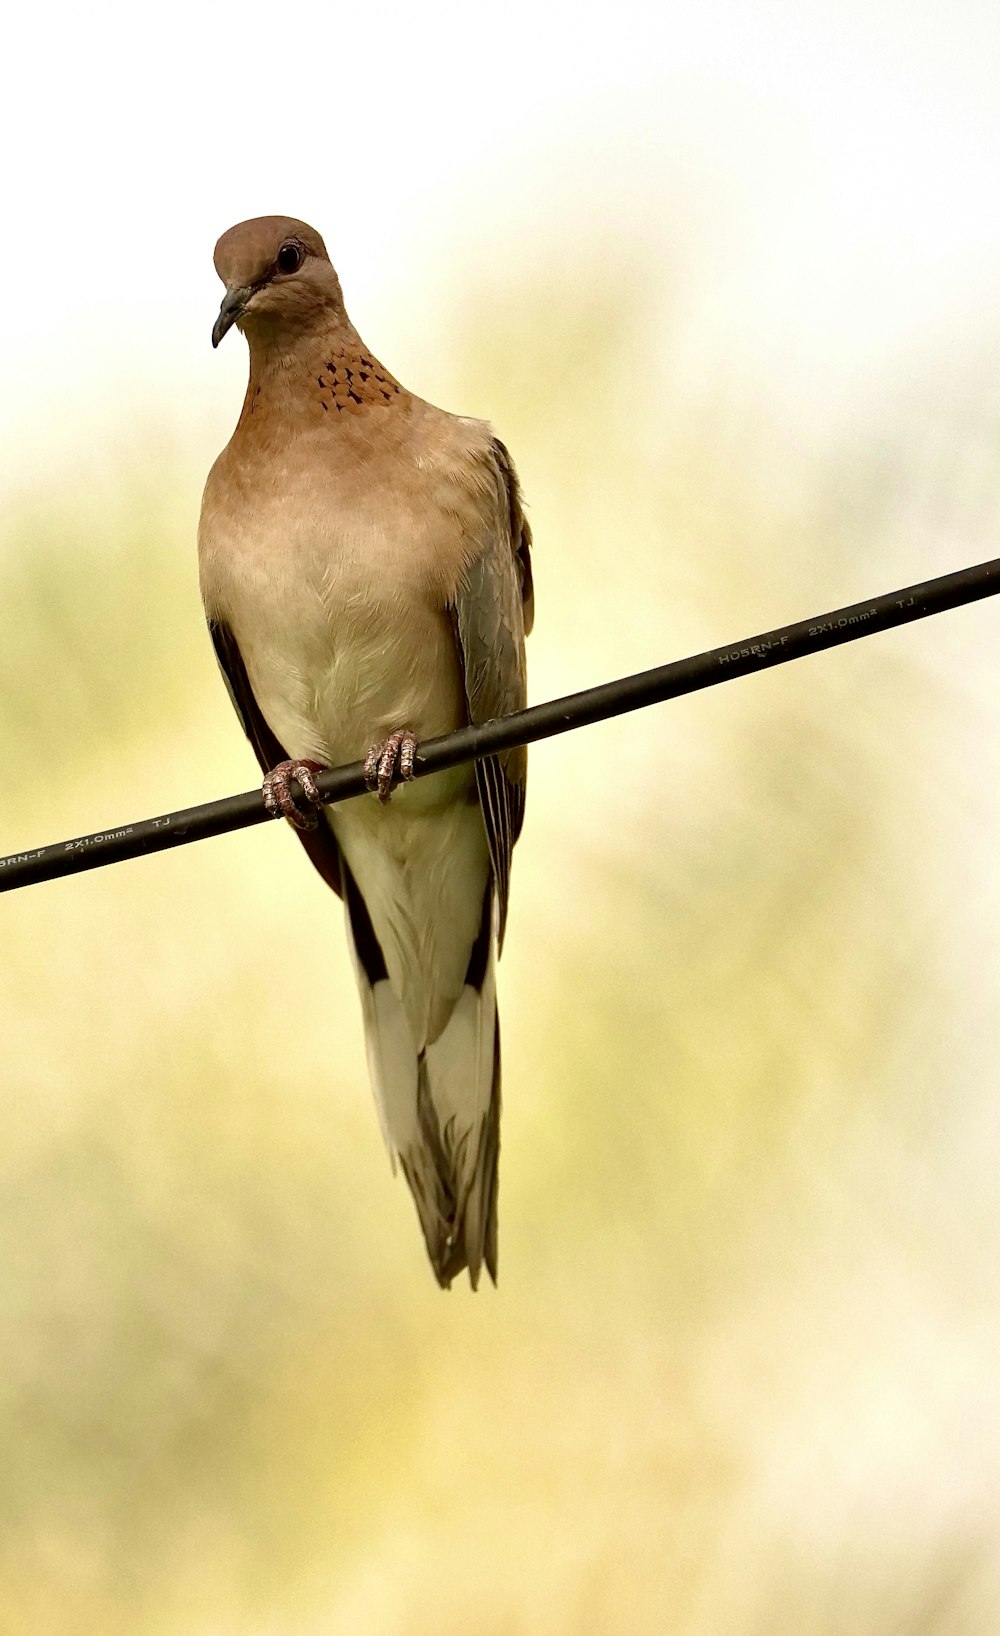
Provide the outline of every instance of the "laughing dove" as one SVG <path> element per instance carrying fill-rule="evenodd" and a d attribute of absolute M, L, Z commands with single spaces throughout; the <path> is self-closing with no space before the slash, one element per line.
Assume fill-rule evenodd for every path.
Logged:
<path fill-rule="evenodd" d="M 235 323 L 250 342 L 250 379 L 238 426 L 207 479 L 199 532 L 200 584 L 214 645 L 236 712 L 266 774 L 263 793 L 270 810 L 290 818 L 323 880 L 342 897 L 361 997 L 369 1067 L 387 1146 L 411 1188 L 434 1272 L 443 1288 L 466 1266 L 475 1288 L 483 1262 L 496 1281 L 500 1070 L 494 970 L 506 920 L 511 855 L 524 815 L 526 756 L 521 749 L 409 783 L 415 742 L 524 707 L 524 638 L 533 617 L 530 540 L 513 463 L 486 423 L 442 411 L 405 390 L 365 346 L 346 314 L 339 281 L 318 232 L 291 217 L 263 217 L 234 226 L 218 241 L 214 264 L 227 290 L 211 337 L 215 346 Z M 362 760 L 376 795 L 317 810 L 312 774 L 320 767 Z"/>

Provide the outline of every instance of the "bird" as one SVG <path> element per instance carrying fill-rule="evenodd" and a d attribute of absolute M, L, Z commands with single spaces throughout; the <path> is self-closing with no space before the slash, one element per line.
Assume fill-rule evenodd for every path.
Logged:
<path fill-rule="evenodd" d="M 534 622 L 531 535 L 514 461 L 488 423 L 443 411 L 405 388 L 365 345 L 346 312 L 340 282 L 320 233 L 294 217 L 265 216 L 238 223 L 218 239 L 213 262 L 226 291 L 211 336 L 215 348 L 234 325 L 249 342 L 249 381 L 236 429 L 212 467 L 204 490 L 198 534 L 200 588 L 214 650 L 240 723 L 262 767 L 264 805 L 290 821 L 325 885 L 341 898 L 361 1001 L 368 1066 L 386 1146 L 410 1187 L 433 1272 L 442 1289 L 465 1270 L 475 1290 L 483 1265 L 496 1285 L 501 1069 L 495 971 L 506 928 L 512 851 L 522 828 L 527 773 L 524 747 L 412 780 L 419 741 L 509 713 L 526 704 L 525 638 Z M 363 759 L 369 794 L 329 808 L 319 803 L 316 772 Z"/>

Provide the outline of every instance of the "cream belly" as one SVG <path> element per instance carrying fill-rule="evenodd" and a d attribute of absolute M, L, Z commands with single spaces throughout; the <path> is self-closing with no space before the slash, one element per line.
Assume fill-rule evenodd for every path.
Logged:
<path fill-rule="evenodd" d="M 378 563 L 327 556 L 319 563 L 309 554 L 290 553 L 260 584 L 241 579 L 227 588 L 222 607 L 240 648 L 254 694 L 271 728 L 290 754 L 338 764 L 363 756 L 372 742 L 403 725 L 425 738 L 459 726 L 464 716 L 463 692 L 451 624 L 444 609 L 432 606 L 426 594 L 390 561 L 380 573 Z"/>
<path fill-rule="evenodd" d="M 419 741 L 452 730 L 464 721 L 464 697 L 450 620 L 401 575 L 373 572 L 372 560 L 355 564 L 353 554 L 294 562 L 291 552 L 265 582 L 232 587 L 226 601 L 254 696 L 287 755 L 337 766 L 364 758 L 370 745 L 401 726 L 411 728 Z M 464 766 L 396 790 L 387 805 L 367 796 L 332 808 L 326 815 L 368 908 L 394 990 L 401 1001 L 418 1050 L 439 1036 L 461 991 L 479 924 L 489 870 L 488 847 L 471 768 Z"/>

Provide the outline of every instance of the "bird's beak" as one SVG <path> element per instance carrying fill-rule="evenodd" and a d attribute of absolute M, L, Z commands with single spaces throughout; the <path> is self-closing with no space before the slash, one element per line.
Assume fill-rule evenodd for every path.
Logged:
<path fill-rule="evenodd" d="M 212 348 L 217 348 L 222 339 L 235 322 L 239 319 L 254 292 L 253 287 L 241 287 L 227 291 L 221 305 L 219 313 L 212 330 Z"/>

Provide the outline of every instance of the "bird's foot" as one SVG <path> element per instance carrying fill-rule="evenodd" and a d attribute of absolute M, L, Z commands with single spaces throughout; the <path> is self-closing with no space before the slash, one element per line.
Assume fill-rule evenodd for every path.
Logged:
<path fill-rule="evenodd" d="M 414 734 L 409 729 L 403 728 L 392 732 L 386 740 L 373 744 L 369 750 L 364 765 L 364 777 L 369 790 L 378 794 L 381 803 L 389 802 L 394 777 L 398 773 L 399 780 L 410 780 L 413 776 L 413 765 L 417 744 Z"/>
<path fill-rule="evenodd" d="M 263 780 L 262 793 L 265 806 L 272 817 L 285 816 L 298 830 L 315 829 L 318 823 L 317 809 L 323 804 L 313 775 L 326 769 L 316 761 L 298 759 L 283 761 L 269 771 Z M 297 804 L 292 787 L 293 780 L 298 786 L 302 796 L 310 806 L 305 810 Z"/>

